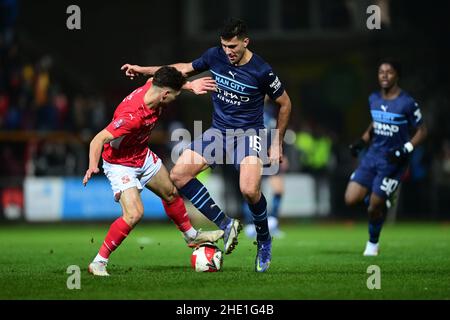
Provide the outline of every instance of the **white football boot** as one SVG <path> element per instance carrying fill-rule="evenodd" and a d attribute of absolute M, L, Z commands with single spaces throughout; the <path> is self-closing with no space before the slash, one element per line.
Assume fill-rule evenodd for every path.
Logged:
<path fill-rule="evenodd" d="M 224 250 L 225 254 L 230 254 L 238 244 L 238 236 L 240 232 L 242 229 L 242 225 L 238 219 L 233 218 L 225 229 L 225 232 L 223 237 L 224 241 Z"/>
<path fill-rule="evenodd" d="M 379 244 L 377 243 L 375 244 L 369 241 L 366 243 L 366 247 L 365 250 L 363 254 L 365 256 L 378 256 L 379 250 Z"/>
<path fill-rule="evenodd" d="M 225 231 L 221 230 L 205 231 L 198 230 L 195 238 L 190 238 L 192 239 L 185 238 L 185 240 L 188 246 L 192 248 L 196 247 L 203 243 L 209 242 L 214 243 L 218 241 L 219 239 L 223 237 Z"/>
<path fill-rule="evenodd" d="M 106 263 L 102 261 L 95 261 L 91 263 L 90 264 L 88 268 L 88 272 L 96 276 L 109 276 L 109 275 L 106 269 L 107 263 Z"/>

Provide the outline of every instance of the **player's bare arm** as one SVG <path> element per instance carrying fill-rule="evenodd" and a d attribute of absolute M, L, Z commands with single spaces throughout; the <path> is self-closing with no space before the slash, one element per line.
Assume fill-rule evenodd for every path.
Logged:
<path fill-rule="evenodd" d="M 350 152 L 353 157 L 357 158 L 360 152 L 369 145 L 372 138 L 373 132 L 373 122 L 371 122 L 368 127 L 364 132 L 362 136 L 356 141 L 353 143 L 349 145 Z"/>
<path fill-rule="evenodd" d="M 215 81 L 215 80 L 208 76 L 209 77 L 204 77 L 196 79 L 191 81 L 187 81 L 182 87 L 181 89 L 184 90 L 189 91 L 197 95 L 201 95 L 206 94 L 209 92 L 212 92 L 217 91 L 217 85 Z M 153 77 L 150 77 L 147 81 L 147 82 L 152 81 Z"/>
<path fill-rule="evenodd" d="M 410 141 L 414 148 L 421 144 L 426 138 L 428 134 L 428 130 L 425 124 L 423 122 L 417 129 Z"/>
<path fill-rule="evenodd" d="M 215 80 L 211 77 L 204 77 L 190 81 L 187 81 L 185 85 L 183 85 L 182 89 L 192 92 L 197 95 L 201 95 L 205 94 L 209 92 L 212 92 L 217 90 L 217 86 Z"/>
<path fill-rule="evenodd" d="M 146 66 L 148 67 L 143 66 L 128 64 L 124 64 L 121 68 L 121 70 L 125 71 L 125 75 L 133 80 L 136 76 L 140 75 L 153 76 L 154 74 L 161 66 Z M 191 62 L 187 63 L 176 63 L 169 66 L 175 67 L 179 71 L 186 77 L 192 76 L 196 73 L 193 67 Z"/>
<path fill-rule="evenodd" d="M 97 174 L 99 171 L 98 165 L 103 147 L 104 144 L 109 142 L 114 139 L 113 135 L 108 131 L 104 129 L 95 136 L 92 140 L 90 144 L 89 155 L 89 167 L 83 179 L 83 184 L 85 186 L 93 174 Z"/>
<path fill-rule="evenodd" d="M 271 146 L 269 152 L 270 161 L 281 162 L 282 160 L 283 152 L 282 148 L 284 136 L 286 131 L 290 116 L 292 106 L 291 101 L 286 91 L 284 91 L 283 94 L 274 101 L 279 107 L 279 112 L 278 114 L 276 132 Z"/>

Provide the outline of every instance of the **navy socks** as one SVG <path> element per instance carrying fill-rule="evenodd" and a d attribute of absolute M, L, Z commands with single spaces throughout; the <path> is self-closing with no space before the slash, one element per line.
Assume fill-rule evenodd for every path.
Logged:
<path fill-rule="evenodd" d="M 179 189 L 180 193 L 188 199 L 189 199 L 194 206 L 204 215 L 222 229 L 224 229 L 230 220 L 223 212 L 218 205 L 214 202 L 205 186 L 198 180 L 195 178 L 190 180 L 186 185 Z"/>
<path fill-rule="evenodd" d="M 257 241 L 266 241 L 270 239 L 270 235 L 268 226 L 267 215 L 267 203 L 265 197 L 261 192 L 261 198 L 257 203 L 253 204 L 248 204 L 249 208 L 252 213 L 254 223 L 256 228 L 257 236 Z"/>

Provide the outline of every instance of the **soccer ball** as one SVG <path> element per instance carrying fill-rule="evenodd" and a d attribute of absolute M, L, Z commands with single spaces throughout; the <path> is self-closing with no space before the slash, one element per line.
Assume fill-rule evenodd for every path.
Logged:
<path fill-rule="evenodd" d="M 191 265 L 193 269 L 197 272 L 215 272 L 220 271 L 222 266 L 223 260 L 223 252 L 213 243 L 207 242 L 209 243 L 204 243 L 198 246 L 193 252 L 191 256 Z"/>

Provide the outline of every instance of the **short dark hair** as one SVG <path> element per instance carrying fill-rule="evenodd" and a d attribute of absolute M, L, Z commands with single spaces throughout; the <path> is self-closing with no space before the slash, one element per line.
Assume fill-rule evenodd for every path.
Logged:
<path fill-rule="evenodd" d="M 234 18 L 230 18 L 226 20 L 225 20 L 222 28 L 220 31 L 220 37 L 226 40 L 229 40 L 235 37 L 242 39 L 248 37 L 247 26 L 243 20 Z"/>
<path fill-rule="evenodd" d="M 396 71 L 398 76 L 400 77 L 402 73 L 402 69 L 401 65 L 399 61 L 391 57 L 388 57 L 381 59 L 378 64 L 378 70 L 382 64 L 387 64 L 391 65 L 394 70 Z"/>
<path fill-rule="evenodd" d="M 163 66 L 156 71 L 153 77 L 152 83 L 156 86 L 161 87 L 168 87 L 177 91 L 180 91 L 182 87 L 186 82 L 186 78 L 184 77 L 182 73 L 175 68 L 170 66 Z"/>

